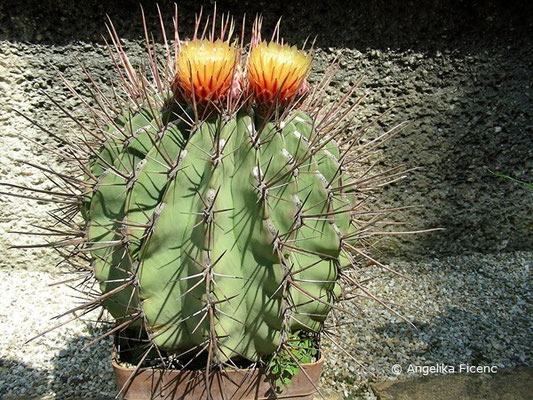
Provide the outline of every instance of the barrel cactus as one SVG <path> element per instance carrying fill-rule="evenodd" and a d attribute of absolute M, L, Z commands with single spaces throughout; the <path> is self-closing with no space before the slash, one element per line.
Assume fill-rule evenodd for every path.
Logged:
<path fill-rule="evenodd" d="M 289 108 L 304 94 L 303 86 L 310 66 L 310 56 L 295 48 L 274 42 L 258 42 L 250 51 L 245 75 L 239 76 L 237 48 L 227 41 L 204 39 L 185 41 L 178 56 L 176 75 L 172 83 L 172 96 L 159 102 L 148 98 L 139 109 L 119 117 L 109 128 L 106 140 L 92 155 L 87 173 L 95 180 L 94 190 L 85 197 L 84 212 L 88 242 L 94 274 L 105 297 L 103 304 L 120 323 L 138 318 L 153 344 L 168 353 L 182 353 L 196 348 L 209 347 L 213 362 L 225 362 L 237 356 L 256 361 L 275 352 L 294 331 L 319 332 L 334 299 L 341 266 L 348 263 L 342 246 L 356 241 L 356 230 L 351 217 L 355 202 L 340 163 L 340 151 L 333 137 L 322 133 L 316 117 L 302 107 Z"/>
<path fill-rule="evenodd" d="M 172 46 L 166 45 L 162 63 L 147 35 L 148 72 L 134 70 L 111 24 L 112 47 L 124 94 L 119 104 L 113 104 L 93 82 L 95 98 L 94 115 L 100 117 L 93 130 L 81 125 L 82 134 L 75 142 L 64 139 L 70 158 L 84 176 L 70 177 L 62 175 L 58 185 L 71 195 L 73 186 L 81 187 L 69 207 L 59 208 L 57 221 L 71 227 L 75 210 L 81 212 L 80 230 L 84 238 L 51 243 L 72 264 L 85 269 L 99 282 L 100 294 L 71 312 L 104 306 L 117 322 L 109 333 L 133 334 L 141 341 L 134 360 L 140 365 L 150 357 L 176 361 L 201 359 L 207 371 L 244 361 L 267 364 L 281 352 L 289 352 L 295 337 L 308 337 L 315 347 L 330 310 L 344 310 L 339 301 L 358 288 L 364 289 L 357 276 L 359 259 L 375 261 L 361 249 L 360 232 L 369 229 L 378 213 L 367 214 L 360 190 L 373 181 L 365 176 L 357 180 L 347 175 L 346 168 L 355 160 L 348 144 L 341 148 L 355 103 L 349 105 L 353 89 L 334 106 L 322 107 L 322 99 L 336 69 L 332 65 L 321 82 L 311 88 L 308 83 L 312 53 L 283 43 L 277 27 L 270 41 L 261 39 L 260 19 L 255 21 L 250 45 L 245 47 L 233 38 L 233 21 L 223 17 L 219 36 L 215 36 L 215 20 L 201 34 L 199 18 L 193 39 L 181 41 L 176 32 Z M 397 178 L 396 170 L 375 176 L 374 183 Z M 368 143 L 358 157 L 364 157 L 379 144 L 379 140 Z M 50 196 L 65 201 L 56 191 Z"/>

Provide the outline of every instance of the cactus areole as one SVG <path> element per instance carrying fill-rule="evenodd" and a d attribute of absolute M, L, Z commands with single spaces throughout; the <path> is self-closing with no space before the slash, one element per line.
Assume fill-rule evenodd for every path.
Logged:
<path fill-rule="evenodd" d="M 346 311 L 338 302 L 351 299 L 354 290 L 363 289 L 359 259 L 375 262 L 360 246 L 361 232 L 367 233 L 380 214 L 366 207 L 368 189 L 399 178 L 397 168 L 370 177 L 367 169 L 358 179 L 348 176 L 345 170 L 370 153 L 394 129 L 358 149 L 358 138 L 347 134 L 352 110 L 360 101 L 352 98 L 357 84 L 337 103 L 326 105 L 322 103 L 337 66 L 333 63 L 319 82 L 311 87 L 308 82 L 313 52 L 283 43 L 277 25 L 270 41 L 261 39 L 261 18 L 255 20 L 249 45 L 233 39 L 234 23 L 228 16 L 202 25 L 199 16 L 192 39 L 183 41 L 178 36 L 176 11 L 173 40 L 168 40 L 162 23 L 165 52 L 160 56 L 145 31 L 149 70 L 140 71 L 132 66 L 111 23 L 111 52 L 121 85 L 109 99 L 90 77 L 95 106 L 88 106 L 96 122 L 92 129 L 77 121 L 82 133 L 75 139 L 65 138 L 62 154 L 81 171 L 79 175 L 56 174 L 55 184 L 63 191 L 46 192 L 61 206 L 50 214 L 76 236 L 50 244 L 72 265 L 88 270 L 98 282 L 101 294 L 89 289 L 90 301 L 68 312 L 104 306 L 117 322 L 109 333 L 132 338 L 138 349 L 131 350 L 130 359 L 139 365 L 158 357 L 165 367 L 195 365 L 208 371 L 242 364 L 268 366 L 286 381 L 295 370 L 289 365 L 316 357 L 318 341 L 330 310 Z M 72 217 L 80 210 L 84 220 L 77 226 Z M 354 135 L 363 132 L 369 125 L 364 125 Z M 86 101 L 67 83 L 73 93 Z"/>

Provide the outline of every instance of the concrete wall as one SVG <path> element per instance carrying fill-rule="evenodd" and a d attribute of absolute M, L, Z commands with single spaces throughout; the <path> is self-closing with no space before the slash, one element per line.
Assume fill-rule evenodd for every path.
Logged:
<path fill-rule="evenodd" d="M 490 252 L 531 249 L 533 244 L 533 192 L 518 184 L 493 176 L 490 171 L 507 174 L 521 180 L 533 182 L 532 78 L 533 74 L 531 9 L 517 2 L 425 1 L 378 1 L 317 2 L 218 1 L 218 11 L 231 11 L 239 20 L 244 12 L 249 16 L 261 12 L 265 18 L 265 32 L 269 32 L 282 15 L 282 33 L 290 43 L 300 44 L 308 37 L 317 36 L 315 59 L 311 80 L 315 80 L 335 56 L 343 60 L 328 97 L 339 97 L 362 73 L 365 77 L 357 94 L 367 94 L 367 99 L 356 111 L 356 124 L 364 123 L 392 106 L 393 110 L 369 134 L 370 138 L 402 121 L 411 121 L 410 128 L 387 144 L 376 160 L 381 169 L 401 163 L 422 168 L 402 182 L 386 188 L 375 203 L 382 206 L 420 206 L 393 217 L 410 224 L 409 229 L 444 227 L 444 232 L 383 240 L 378 246 L 385 254 L 405 258 L 477 251 Z M 83 121 L 90 123 L 81 103 L 70 95 L 51 66 L 58 68 L 85 94 L 83 77 L 77 63 L 79 58 L 99 83 L 106 87 L 115 79 L 112 66 L 104 46 L 106 12 L 110 15 L 128 50 L 140 64 L 142 57 L 142 30 L 138 1 L 101 2 L 89 0 L 83 2 L 51 1 L 22 2 L 6 0 L 0 6 L 0 181 L 49 187 L 42 174 L 23 165 L 22 159 L 64 170 L 56 157 L 45 152 L 30 141 L 21 138 L 20 133 L 53 148 L 59 145 L 56 140 L 34 128 L 12 108 L 37 120 L 57 135 L 71 135 L 75 127 L 43 93 L 46 93 Z M 23 230 L 30 223 L 41 224 L 48 205 L 0 196 L 0 265 L 37 268 L 50 266 L 55 256 L 38 250 L 6 252 L 9 244 L 29 242 L 25 236 L 5 234 L 10 230 Z M 190 32 L 194 14 L 202 2 L 211 10 L 209 2 L 184 1 L 179 3 L 181 31 Z M 157 30 L 157 12 L 153 2 L 141 1 L 153 30 Z M 171 2 L 161 1 L 161 6 L 170 24 Z"/>

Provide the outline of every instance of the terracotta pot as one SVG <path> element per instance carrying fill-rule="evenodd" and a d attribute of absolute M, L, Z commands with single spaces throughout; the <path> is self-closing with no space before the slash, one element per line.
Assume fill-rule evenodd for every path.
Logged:
<path fill-rule="evenodd" d="M 210 385 L 213 400 L 242 400 L 285 399 L 312 400 L 314 396 L 322 370 L 324 359 L 322 355 L 319 360 L 313 363 L 304 364 L 303 368 L 313 383 L 309 381 L 308 377 L 301 371 L 293 377 L 291 385 L 280 393 L 276 393 L 272 387 L 272 380 L 260 369 L 251 370 L 247 369 L 219 372 L 212 374 Z M 138 371 L 122 394 L 124 400 L 182 400 L 207 399 L 207 390 L 204 371 L 172 370 L 163 372 L 162 370 L 150 368 L 143 368 Z M 119 366 L 114 355 L 113 364 L 117 385 L 119 389 L 127 382 L 135 368 L 127 368 Z"/>

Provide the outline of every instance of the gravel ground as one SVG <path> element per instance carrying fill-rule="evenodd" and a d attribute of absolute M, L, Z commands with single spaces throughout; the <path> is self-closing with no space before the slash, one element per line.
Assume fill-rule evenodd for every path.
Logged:
<path fill-rule="evenodd" d="M 448 364 L 496 365 L 500 368 L 511 368 L 521 365 L 533 365 L 531 346 L 533 334 L 531 291 L 533 252 L 515 252 L 496 255 L 478 254 L 450 257 L 415 263 L 398 262 L 391 267 L 411 277 L 411 281 L 374 270 L 375 280 L 369 286 L 373 293 L 397 304 L 399 310 L 417 326 L 416 330 L 400 319 L 373 302 L 361 300 L 356 307 L 349 308 L 360 317 L 338 320 L 346 324 L 337 331 L 337 341 L 365 367 L 365 371 L 329 341 L 325 340 L 327 360 L 321 385 L 326 395 L 340 394 L 349 399 L 375 399 L 370 388 L 371 383 L 397 378 L 391 371 L 392 364 L 400 364 L 406 372 L 409 364 L 420 365 Z M 49 287 L 50 283 L 65 279 L 64 274 L 0 268 L 0 323 L 2 330 L 0 337 L 0 396 L 7 399 L 19 396 L 66 399 L 81 396 L 98 399 L 112 396 L 115 392 L 110 360 L 111 341 L 105 340 L 85 350 L 80 348 L 103 331 L 91 321 L 96 315 L 60 328 L 28 344 L 24 342 L 54 324 L 51 318 L 80 302 L 75 291 L 63 285 Z M 400 378 L 413 377 L 417 374 L 404 373 Z"/>

